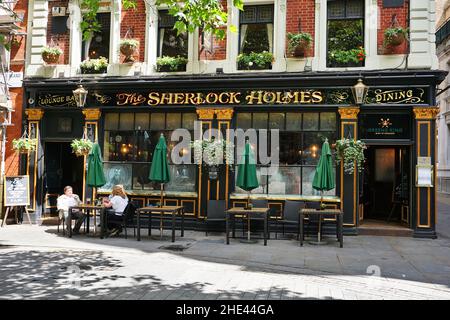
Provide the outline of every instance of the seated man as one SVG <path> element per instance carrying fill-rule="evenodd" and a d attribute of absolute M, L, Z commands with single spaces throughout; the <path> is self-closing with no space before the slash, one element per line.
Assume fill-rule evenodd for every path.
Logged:
<path fill-rule="evenodd" d="M 81 204 L 81 201 L 78 195 L 73 194 L 73 190 L 71 186 L 66 186 L 64 189 L 64 194 L 58 197 L 57 202 L 57 208 L 61 219 L 63 216 L 68 228 L 69 228 L 69 224 L 68 213 L 69 207 L 73 206 L 77 206 Z M 85 214 L 79 211 L 74 211 L 73 209 L 72 214 L 72 219 L 76 219 L 77 221 L 73 229 L 73 233 L 79 233 L 79 230 L 85 218 Z"/>

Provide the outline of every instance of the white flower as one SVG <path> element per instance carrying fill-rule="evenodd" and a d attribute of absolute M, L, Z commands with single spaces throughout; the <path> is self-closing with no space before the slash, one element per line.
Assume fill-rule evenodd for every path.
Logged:
<path fill-rule="evenodd" d="M 253 66 L 253 62 L 251 60 L 248 64 L 249 66 Z"/>

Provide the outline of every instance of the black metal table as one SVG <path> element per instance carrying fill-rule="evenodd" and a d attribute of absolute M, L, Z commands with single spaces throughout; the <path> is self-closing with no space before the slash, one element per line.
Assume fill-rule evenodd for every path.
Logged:
<path fill-rule="evenodd" d="M 264 220 L 264 246 L 266 246 L 269 233 L 268 230 L 268 219 L 270 208 L 257 208 L 247 209 L 240 207 L 234 207 L 226 210 L 226 244 L 229 245 L 229 221 L 231 217 L 234 225 L 235 219 L 237 215 L 245 216 L 248 220 L 248 221 L 253 220 Z M 248 224 L 248 238 L 250 235 L 250 224 Z M 233 229 L 233 238 L 234 236 L 234 227 Z"/>
<path fill-rule="evenodd" d="M 68 214 L 69 223 L 68 226 L 68 235 L 70 239 L 72 236 L 72 213 L 74 209 L 76 210 L 85 211 L 86 213 L 86 233 L 89 233 L 90 225 L 89 227 L 91 213 L 93 213 L 94 219 L 94 236 L 96 233 L 96 220 L 97 212 L 102 210 L 105 208 L 103 206 L 99 206 L 87 204 L 81 204 L 81 205 L 69 207 Z M 101 222 L 101 234 L 103 233 L 103 229 L 104 229 L 103 225 Z M 102 222 L 102 213 L 100 211 L 100 221 Z"/>
<path fill-rule="evenodd" d="M 151 233 L 151 227 L 152 215 L 157 217 L 160 219 L 161 233 L 162 235 L 162 221 L 166 218 L 164 214 L 170 214 L 172 223 L 172 242 L 175 242 L 175 221 L 177 215 L 181 216 L 181 237 L 184 237 L 184 206 L 167 206 L 157 207 L 150 206 L 141 208 L 136 210 L 137 218 L 137 241 L 140 241 L 140 219 L 142 214 L 149 214 L 148 230 L 149 228 L 148 234 L 150 237 Z M 155 213 L 160 213 L 157 215 Z"/>
<path fill-rule="evenodd" d="M 301 209 L 299 213 L 300 235 L 300 245 L 303 246 L 304 236 L 304 219 L 306 216 L 317 215 L 319 216 L 318 222 L 319 220 L 318 237 L 320 243 L 321 223 L 323 216 L 335 216 L 337 221 L 336 222 L 336 235 L 340 243 L 340 247 L 343 248 L 343 214 L 341 210 L 337 209 L 325 209 L 321 210 L 308 208 L 306 209 Z"/>

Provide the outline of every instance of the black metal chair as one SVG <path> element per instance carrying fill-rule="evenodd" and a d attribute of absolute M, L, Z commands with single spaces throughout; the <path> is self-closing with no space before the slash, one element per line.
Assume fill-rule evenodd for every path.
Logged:
<path fill-rule="evenodd" d="M 254 208 L 267 208 L 269 207 L 268 202 L 268 200 L 264 199 L 253 199 L 252 198 L 251 203 Z"/>
<path fill-rule="evenodd" d="M 136 235 L 136 230 L 137 226 L 136 215 L 137 206 L 131 201 L 129 201 L 129 202 L 125 208 L 123 214 L 123 219 L 124 217 L 123 224 L 124 231 L 125 237 L 126 240 L 127 238 L 127 227 L 133 227 L 134 238 Z"/>
<path fill-rule="evenodd" d="M 299 214 L 299 210 L 306 207 L 304 201 L 296 201 L 286 200 L 284 204 L 283 213 L 283 219 L 276 219 L 276 230 L 275 239 L 277 239 L 278 229 L 278 224 L 281 223 L 282 225 L 282 234 L 285 235 L 285 224 L 296 225 L 297 235 L 297 240 L 299 239 L 300 223 Z"/>
<path fill-rule="evenodd" d="M 208 224 L 211 222 L 223 222 L 225 225 L 226 218 L 226 214 L 225 212 L 226 208 L 226 204 L 225 200 L 209 200 L 207 204 L 207 209 L 206 230 L 206 236 L 208 236 Z"/>

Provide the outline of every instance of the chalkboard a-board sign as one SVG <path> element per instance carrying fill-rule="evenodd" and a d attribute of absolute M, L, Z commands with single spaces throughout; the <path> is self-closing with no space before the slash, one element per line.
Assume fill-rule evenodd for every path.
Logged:
<path fill-rule="evenodd" d="M 4 206 L 26 206 L 30 205 L 29 175 L 23 175 L 21 176 L 9 176 L 5 177 L 4 190 Z"/>

